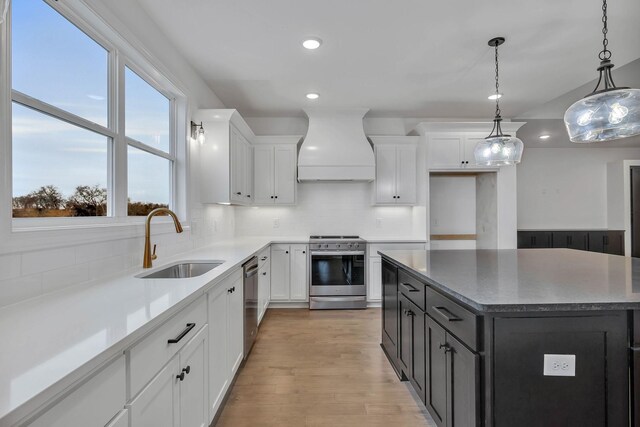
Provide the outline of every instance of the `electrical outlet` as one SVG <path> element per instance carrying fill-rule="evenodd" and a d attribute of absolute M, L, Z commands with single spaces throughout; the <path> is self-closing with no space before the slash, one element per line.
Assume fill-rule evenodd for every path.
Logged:
<path fill-rule="evenodd" d="M 280 226 L 280 222 L 279 218 L 274 218 L 273 221 L 273 228 L 279 228 Z"/>
<path fill-rule="evenodd" d="M 544 354 L 544 361 L 543 376 L 575 376 L 576 359 L 575 355 Z"/>

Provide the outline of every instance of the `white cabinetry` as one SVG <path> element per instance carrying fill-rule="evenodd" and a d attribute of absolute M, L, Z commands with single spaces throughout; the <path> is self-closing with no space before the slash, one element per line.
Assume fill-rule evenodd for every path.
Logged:
<path fill-rule="evenodd" d="M 27 424 L 31 427 L 66 427 L 70 426 L 103 427 L 109 423 L 123 409 L 126 402 L 126 380 L 125 357 L 121 356 L 116 360 L 112 362 L 102 370 L 32 422 Z"/>
<path fill-rule="evenodd" d="M 425 250 L 427 243 L 403 242 L 388 242 L 386 243 L 370 243 L 367 248 L 368 258 L 367 295 L 367 300 L 369 303 L 376 304 L 380 303 L 382 298 L 382 282 L 381 257 L 378 251 L 393 250 Z"/>
<path fill-rule="evenodd" d="M 253 200 L 253 149 L 251 145 L 255 135 L 237 111 L 232 109 L 215 109 L 211 110 L 199 110 L 195 116 L 197 121 L 202 121 L 206 139 L 205 143 L 199 147 L 199 166 L 201 199 L 203 203 L 221 203 L 243 205 L 250 205 Z"/>
<path fill-rule="evenodd" d="M 375 204 L 388 205 L 415 205 L 417 201 L 417 143 L 418 137 L 392 137 L 378 136 L 371 138 L 375 146 L 376 165 L 375 196 Z"/>
<path fill-rule="evenodd" d="M 208 356 L 208 330 L 206 324 L 167 364 L 143 389 L 133 400 L 129 405 L 132 427 L 151 427 L 161 425 L 167 425 L 185 427 L 204 427 L 208 425 Z"/>
<path fill-rule="evenodd" d="M 255 155 L 254 198 L 256 204 L 267 205 L 293 205 L 296 201 L 297 144 L 300 138 L 299 136 L 259 136 L 255 139 L 256 144 L 254 148 Z"/>
<path fill-rule="evenodd" d="M 243 293 L 242 271 L 238 269 L 208 292 L 209 334 L 209 421 L 213 418 L 220 406 L 227 390 L 243 358 Z"/>
<path fill-rule="evenodd" d="M 271 301 L 286 302 L 308 302 L 308 246 L 303 244 L 275 244 L 271 246 Z"/>
<path fill-rule="evenodd" d="M 258 255 L 259 264 L 258 279 L 258 323 L 259 325 L 269 305 L 270 297 L 271 267 L 270 250 L 271 249 L 267 248 Z"/>

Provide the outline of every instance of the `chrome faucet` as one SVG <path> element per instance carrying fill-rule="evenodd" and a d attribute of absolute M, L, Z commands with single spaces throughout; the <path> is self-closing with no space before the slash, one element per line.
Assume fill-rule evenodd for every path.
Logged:
<path fill-rule="evenodd" d="M 175 213 L 167 208 L 156 208 L 150 212 L 147 216 L 145 224 L 145 242 L 143 260 L 143 268 L 152 268 L 152 261 L 156 259 L 157 257 L 155 253 L 156 245 L 154 245 L 153 253 L 151 253 L 150 231 L 151 219 L 158 214 L 165 213 L 171 216 L 174 222 L 175 228 L 177 233 L 182 233 L 183 231 L 182 227 Z"/>

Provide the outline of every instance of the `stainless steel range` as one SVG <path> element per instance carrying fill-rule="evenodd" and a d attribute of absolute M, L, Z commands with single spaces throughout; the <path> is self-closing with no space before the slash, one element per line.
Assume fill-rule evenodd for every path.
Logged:
<path fill-rule="evenodd" d="M 366 242 L 358 236 L 310 236 L 310 309 L 366 309 Z"/>

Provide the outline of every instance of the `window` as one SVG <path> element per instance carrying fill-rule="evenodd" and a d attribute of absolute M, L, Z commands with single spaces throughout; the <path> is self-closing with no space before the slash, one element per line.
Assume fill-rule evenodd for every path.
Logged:
<path fill-rule="evenodd" d="M 43 0 L 13 1 L 11 6 L 12 166 L 13 218 L 54 217 L 120 217 L 145 215 L 156 207 L 173 207 L 176 167 L 176 97 L 180 93 L 146 63 L 133 64 L 123 53 L 83 22 L 73 22 L 64 16 L 67 7 Z M 147 68 L 160 82 L 144 76 Z M 118 96 L 124 96 L 124 102 L 118 102 Z M 124 126 L 119 125 L 117 120 L 123 120 Z"/>

